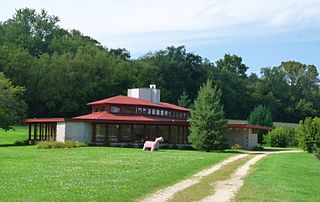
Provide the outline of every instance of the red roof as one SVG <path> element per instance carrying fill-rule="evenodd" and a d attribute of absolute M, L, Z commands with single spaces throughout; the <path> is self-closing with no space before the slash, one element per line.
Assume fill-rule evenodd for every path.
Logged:
<path fill-rule="evenodd" d="M 131 105 L 147 106 L 154 107 L 165 108 L 183 111 L 189 111 L 189 109 L 181 107 L 176 105 L 163 102 L 160 102 L 159 104 L 145 100 L 144 99 L 128 97 L 128 96 L 119 95 L 114 97 L 104 99 L 102 100 L 92 102 L 87 104 L 88 105 L 110 104 L 114 104 Z"/>
<path fill-rule="evenodd" d="M 120 122 L 130 122 L 130 123 L 134 122 L 147 123 L 153 123 L 153 122 L 166 124 L 175 123 L 187 124 L 189 123 L 185 120 L 175 119 L 159 117 L 146 116 L 142 115 L 134 115 L 136 114 L 128 115 L 119 115 L 106 112 L 98 112 L 90 114 L 89 114 L 72 118 L 71 120 L 74 121 L 106 121 L 113 122 L 111 121 Z"/>
<path fill-rule="evenodd" d="M 262 126 L 257 125 L 245 124 L 227 124 L 227 127 L 230 128 L 240 128 L 253 129 L 266 130 L 270 130 L 274 129 L 272 127 Z"/>
<path fill-rule="evenodd" d="M 25 123 L 51 123 L 64 122 L 67 120 L 64 118 L 34 118 L 32 119 L 27 119 L 18 121 L 18 122 Z"/>

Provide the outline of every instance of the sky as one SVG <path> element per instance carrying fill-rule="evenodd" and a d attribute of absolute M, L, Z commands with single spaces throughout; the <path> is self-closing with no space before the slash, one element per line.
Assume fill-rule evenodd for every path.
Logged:
<path fill-rule="evenodd" d="M 76 29 L 97 40 L 104 46 L 110 48 L 125 48 L 130 51 L 132 58 L 138 58 L 151 51 L 161 50 L 171 45 L 178 46 L 182 45 L 186 46 L 187 51 L 192 52 L 208 59 L 213 62 L 223 57 L 224 53 L 235 54 L 242 57 L 245 64 L 250 67 L 247 73 L 255 73 L 259 74 L 262 67 L 270 67 L 278 65 L 283 61 L 293 60 L 308 64 L 315 64 L 320 72 L 320 0 L 89 0 L 0 0 L 0 21 L 5 21 L 12 17 L 16 9 L 28 7 L 38 10 L 44 9 L 51 15 L 60 17 L 59 25 L 66 29 Z"/>

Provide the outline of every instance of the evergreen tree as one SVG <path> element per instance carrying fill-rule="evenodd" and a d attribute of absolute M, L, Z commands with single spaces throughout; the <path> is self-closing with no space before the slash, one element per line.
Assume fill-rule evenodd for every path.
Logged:
<path fill-rule="evenodd" d="M 250 114 L 247 120 L 249 124 L 251 124 L 263 126 L 267 126 L 271 127 L 273 126 L 272 115 L 270 109 L 260 104 L 256 107 L 254 109 Z M 258 138 L 258 143 L 262 144 L 263 140 L 263 134 L 264 136 L 267 132 L 268 131 L 261 130 L 257 130 Z"/>
<path fill-rule="evenodd" d="M 191 103 L 191 100 L 188 95 L 184 90 L 183 93 L 184 94 L 181 94 L 178 100 L 178 105 L 182 107 L 189 108 Z"/>
<path fill-rule="evenodd" d="M 249 124 L 250 123 L 251 124 L 263 126 L 267 126 L 271 127 L 273 126 L 272 115 L 269 108 L 266 107 L 261 104 L 254 108 L 254 109 L 250 114 L 247 120 Z"/>
<path fill-rule="evenodd" d="M 227 121 L 224 116 L 223 106 L 220 103 L 221 96 L 221 92 L 216 86 L 212 88 L 212 81 L 208 80 L 200 89 L 197 97 L 194 104 L 194 108 L 191 112 L 191 124 L 190 128 L 191 134 L 189 137 L 189 141 L 191 142 L 193 147 L 199 150 L 209 151 L 211 150 L 222 149 L 227 145 L 225 144 L 226 138 L 225 136 L 226 132 L 226 127 Z"/>

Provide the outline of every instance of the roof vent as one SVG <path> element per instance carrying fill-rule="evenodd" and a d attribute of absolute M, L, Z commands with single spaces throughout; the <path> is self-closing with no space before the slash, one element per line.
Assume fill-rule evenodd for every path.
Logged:
<path fill-rule="evenodd" d="M 156 89 L 156 85 L 154 84 L 150 84 L 152 85 L 149 85 L 151 89 Z"/>

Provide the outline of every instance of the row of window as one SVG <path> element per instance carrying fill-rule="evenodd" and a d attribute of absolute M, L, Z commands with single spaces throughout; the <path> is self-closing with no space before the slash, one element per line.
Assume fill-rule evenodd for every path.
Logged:
<path fill-rule="evenodd" d="M 133 114 L 148 115 L 159 116 L 173 118 L 183 119 L 187 119 L 189 118 L 189 114 L 185 112 L 173 111 L 166 110 L 162 109 L 149 108 L 139 107 L 127 107 L 111 106 L 110 109 L 107 107 L 93 108 L 93 112 L 101 112 L 105 111 L 113 113 Z"/>

